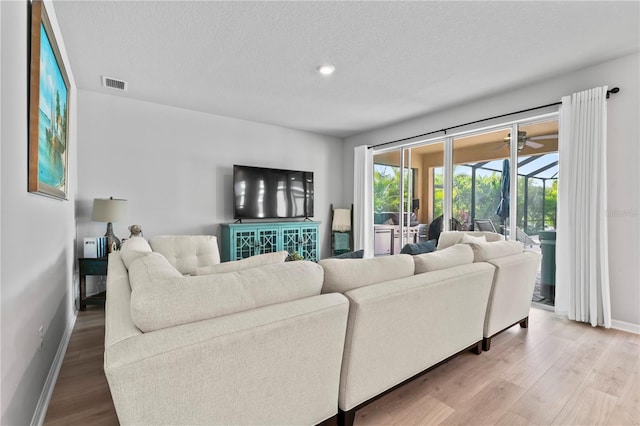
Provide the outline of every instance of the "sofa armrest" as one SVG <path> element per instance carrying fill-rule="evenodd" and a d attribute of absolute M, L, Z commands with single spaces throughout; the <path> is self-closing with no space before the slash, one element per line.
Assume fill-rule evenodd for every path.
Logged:
<path fill-rule="evenodd" d="M 494 267 L 483 262 L 458 266 L 358 288 L 344 294 L 351 300 L 341 379 L 339 406 L 344 411 L 351 410 L 359 404 L 472 345 L 482 340 L 482 329 L 494 271 Z"/>
<path fill-rule="evenodd" d="M 528 317 L 538 269 L 541 257 L 539 253 L 526 251 L 518 254 L 492 259 L 486 262 L 495 266 L 496 271 L 487 309 L 483 334 L 485 338 L 491 337 L 508 327 Z"/>
<path fill-rule="evenodd" d="M 130 307 L 131 289 L 129 284 L 128 273 L 126 268 L 122 260 L 120 252 L 113 252 L 109 256 L 107 275 L 107 290 L 105 309 L 105 347 L 109 347 L 122 340 L 142 334 L 133 321 L 130 314 Z"/>
<path fill-rule="evenodd" d="M 221 317 L 177 326 L 138 335 L 119 341 L 105 349 L 104 367 L 120 422 L 126 424 L 304 424 L 319 423 L 337 413 L 338 387 L 348 309 L 348 300 L 340 294 L 326 294 L 268 306 Z"/>

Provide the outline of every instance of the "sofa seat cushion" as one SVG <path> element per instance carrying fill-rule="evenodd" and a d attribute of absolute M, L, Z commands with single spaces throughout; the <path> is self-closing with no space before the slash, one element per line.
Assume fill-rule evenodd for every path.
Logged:
<path fill-rule="evenodd" d="M 284 263 L 289 253 L 285 250 L 277 252 L 260 254 L 236 261 L 225 262 L 214 265 L 199 267 L 195 269 L 193 275 L 206 275 L 210 274 L 230 272 L 253 268 L 266 265 Z"/>
<path fill-rule="evenodd" d="M 141 331 L 148 332 L 173 326 L 217 317 L 286 301 L 295 300 L 320 294 L 322 286 L 323 272 L 322 268 L 313 262 L 303 261 L 268 265 L 234 272 L 196 276 L 184 276 L 178 271 L 159 253 L 151 253 L 133 261 L 129 267 L 129 278 L 131 289 L 131 318 Z"/>
<path fill-rule="evenodd" d="M 440 234 L 438 241 L 438 246 L 436 247 L 440 250 L 454 245 L 460 243 L 462 239 L 465 234 L 473 237 L 477 237 L 484 236 L 487 242 L 499 241 L 504 240 L 504 236 L 500 234 L 492 232 L 478 231 L 445 231 Z"/>
<path fill-rule="evenodd" d="M 523 248 L 521 243 L 517 241 L 507 240 L 502 241 L 478 243 L 474 242 L 465 244 L 471 247 L 474 257 L 474 262 L 481 262 L 501 257 L 509 256 L 523 252 Z"/>
<path fill-rule="evenodd" d="M 324 283 L 322 289 L 322 293 L 330 293 L 334 292 L 343 293 L 353 289 L 377 283 L 406 277 L 414 274 L 414 263 L 410 255 L 402 254 L 387 256 L 365 259 L 335 259 L 335 258 L 320 260 L 318 264 L 324 269 Z"/>
<path fill-rule="evenodd" d="M 424 254 L 413 256 L 413 260 L 415 263 L 415 273 L 419 274 L 444 269 L 450 268 L 461 265 L 473 263 L 474 257 L 473 251 L 469 245 L 465 244 L 458 244 L 447 248 Z"/>
<path fill-rule="evenodd" d="M 216 237 L 209 235 L 164 235 L 153 237 L 150 241 L 150 245 L 154 252 L 158 252 L 165 256 L 170 263 L 183 274 L 193 274 L 198 267 L 202 267 L 214 265 L 220 263 L 220 257 Z"/>

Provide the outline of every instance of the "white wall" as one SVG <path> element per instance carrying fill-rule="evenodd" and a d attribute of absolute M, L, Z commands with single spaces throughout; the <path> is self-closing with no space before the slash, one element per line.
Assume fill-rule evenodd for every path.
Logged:
<path fill-rule="evenodd" d="M 313 171 L 315 182 L 315 220 L 321 221 L 322 247 L 323 256 L 328 256 L 330 248 L 328 228 L 330 224 L 330 204 L 342 201 L 342 140 L 263 124 L 208 114 L 116 96 L 81 90 L 78 96 L 79 102 L 78 133 L 79 139 L 78 238 L 105 234 L 106 224 L 90 222 L 92 198 L 112 196 L 129 200 L 129 221 L 114 224 L 114 233 L 119 237 L 129 238 L 128 225 L 141 224 L 145 238 L 163 234 L 212 234 L 220 237 L 219 224 L 233 222 L 232 199 L 232 165 L 240 164 Z"/>
<path fill-rule="evenodd" d="M 563 96 L 598 86 L 620 87 L 620 93 L 611 96 L 608 106 L 608 167 L 609 197 L 608 201 L 611 293 L 612 315 L 615 326 L 640 330 L 640 173 L 639 128 L 640 106 L 640 55 L 637 53 L 573 73 L 548 79 L 542 82 L 457 107 L 351 137 L 345 140 L 344 148 L 345 204 L 351 204 L 353 189 L 353 147 L 360 145 L 374 145 L 465 123 L 484 118 L 556 102 Z"/>
<path fill-rule="evenodd" d="M 50 19 L 71 81 L 69 124 L 69 201 L 62 201 L 33 194 L 27 192 L 28 96 L 28 41 L 29 1 L 0 2 L 1 16 L 1 181 L 1 270 L 0 287 L 1 309 L 1 424 L 14 425 L 30 423 L 64 334 L 76 318 L 73 303 L 74 284 L 75 234 L 76 142 L 75 87 L 53 9 L 48 2 Z M 38 329 L 42 325 L 44 329 L 44 342 L 42 350 L 38 350 L 39 342 Z"/>

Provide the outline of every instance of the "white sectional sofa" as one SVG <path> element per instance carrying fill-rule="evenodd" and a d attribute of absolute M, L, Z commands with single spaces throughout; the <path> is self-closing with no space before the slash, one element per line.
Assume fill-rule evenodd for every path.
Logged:
<path fill-rule="evenodd" d="M 470 245 L 474 250 L 474 262 L 484 261 L 494 266 L 495 270 L 491 294 L 487 308 L 484 325 L 483 336 L 483 350 L 489 351 L 492 337 L 517 324 L 524 328 L 528 328 L 528 318 L 537 274 L 541 259 L 541 254 L 536 252 L 522 250 L 522 245 L 516 241 L 505 242 L 502 235 L 490 232 L 469 232 L 449 231 L 441 233 L 437 249 L 441 250 L 460 242 L 463 234 L 477 237 L 483 235 L 488 242 L 501 242 L 494 245 Z"/>
<path fill-rule="evenodd" d="M 327 259 L 319 262 L 325 270 L 325 284 L 322 292 L 341 291 L 349 299 L 350 309 L 340 383 L 339 406 L 339 424 L 352 425 L 357 410 L 377 397 L 419 374 L 464 351 L 471 349 L 480 354 L 485 313 L 495 269 L 487 263 L 474 263 L 471 247 L 460 245 L 452 255 L 453 264 L 449 263 L 445 268 L 415 274 L 416 266 L 414 259 L 425 255 L 412 256 L 404 254 L 367 259 Z"/>
<path fill-rule="evenodd" d="M 465 233 L 453 232 L 442 235 L 438 251 L 412 256 L 403 254 L 366 259 L 326 259 L 319 262 L 325 271 L 323 293 L 341 292 L 349 299 L 350 308 L 340 382 L 338 424 L 352 425 L 358 409 L 407 381 L 470 349 L 479 354 L 481 342 L 488 350 L 491 337 L 508 327 L 527 319 L 540 254 L 525 253 L 518 242 L 506 241 L 497 234 L 485 236 L 471 233 L 473 237 L 482 237 L 490 241 L 459 244 Z"/>
<path fill-rule="evenodd" d="M 353 424 L 356 410 L 390 390 L 469 349 L 479 354 L 483 345 L 487 350 L 492 336 L 516 323 L 526 324 L 540 254 L 524 252 L 518 242 L 505 241 L 497 234 L 483 236 L 491 242 L 465 241 L 479 233 L 444 232 L 436 252 L 412 256 L 404 254 L 367 259 L 326 259 L 319 262 L 284 262 L 286 252 L 258 256 L 235 262 L 220 263 L 215 236 L 168 236 L 152 239 L 150 248 L 143 239 L 126 242 L 121 252 L 109 255 L 104 368 L 121 424 L 312 424 L 326 423 Z"/>
<path fill-rule="evenodd" d="M 318 424 L 337 415 L 338 390 L 348 309 L 347 299 L 339 294 L 320 294 L 323 278 L 322 268 L 311 262 L 284 262 L 284 256 L 275 264 L 257 265 L 255 259 L 218 265 L 223 272 L 197 276 L 183 275 L 201 272 L 215 272 L 217 249 L 215 237 L 178 236 L 152 245 L 175 254 L 171 260 L 183 270 L 179 271 L 162 254 L 148 250 L 125 250 L 109 255 L 104 368 L 120 423 L 137 425 L 228 424 Z M 216 246 L 215 254 L 203 254 L 211 243 Z"/>

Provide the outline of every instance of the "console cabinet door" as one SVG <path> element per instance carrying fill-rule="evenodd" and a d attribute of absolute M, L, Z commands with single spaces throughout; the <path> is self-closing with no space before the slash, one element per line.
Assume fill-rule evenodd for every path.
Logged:
<path fill-rule="evenodd" d="M 272 253 L 278 251 L 278 245 L 279 233 L 277 228 L 262 228 L 257 231 L 257 236 L 258 245 L 256 254 Z"/>
<path fill-rule="evenodd" d="M 282 249 L 286 250 L 290 253 L 296 252 L 302 256 L 305 260 L 315 261 L 319 260 L 319 225 L 315 223 L 306 224 L 291 224 L 283 225 L 282 230 L 283 244 Z"/>
<path fill-rule="evenodd" d="M 233 232 L 232 245 L 235 249 L 231 252 L 232 258 L 229 260 L 238 260 L 259 254 L 259 248 L 258 231 L 254 228 L 247 228 L 245 229 L 235 229 Z"/>
<path fill-rule="evenodd" d="M 306 260 L 310 260 L 317 261 L 321 255 L 318 253 L 319 247 L 319 226 L 302 226 L 300 229 L 300 241 L 298 253 L 300 253 Z"/>
<path fill-rule="evenodd" d="M 299 252 L 299 239 L 300 233 L 298 227 L 292 227 L 288 226 L 286 227 L 282 227 L 282 249 L 288 251 L 290 254 L 294 252 Z"/>

